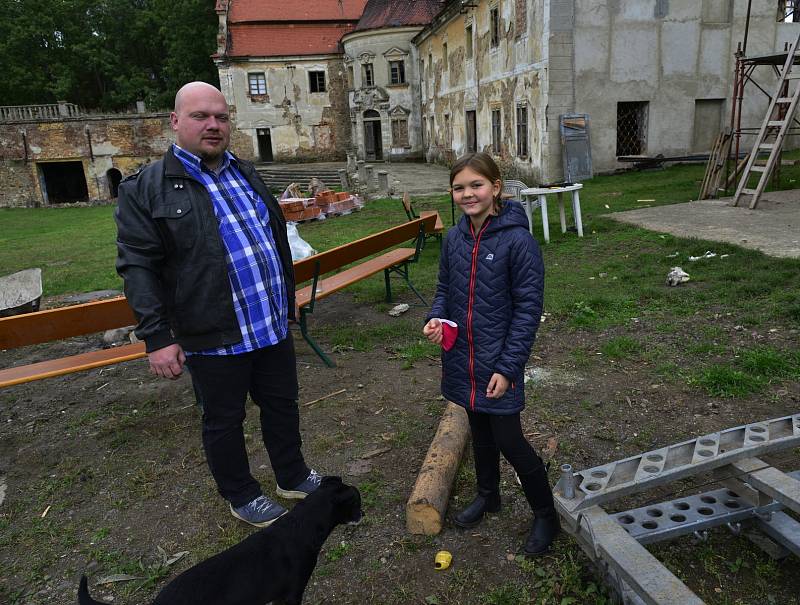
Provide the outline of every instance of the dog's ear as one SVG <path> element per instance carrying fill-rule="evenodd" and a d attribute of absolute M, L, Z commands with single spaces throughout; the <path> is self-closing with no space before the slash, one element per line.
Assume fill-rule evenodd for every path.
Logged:
<path fill-rule="evenodd" d="M 342 480 L 340 476 L 323 476 L 321 481 L 321 485 L 341 485 L 343 484 Z"/>

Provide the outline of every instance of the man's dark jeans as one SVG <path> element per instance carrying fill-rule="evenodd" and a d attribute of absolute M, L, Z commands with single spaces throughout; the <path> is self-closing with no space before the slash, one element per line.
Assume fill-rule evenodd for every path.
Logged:
<path fill-rule="evenodd" d="M 251 474 L 244 438 L 243 425 L 248 392 L 260 409 L 262 436 L 278 485 L 289 490 L 308 477 L 309 470 L 303 459 L 299 429 L 298 390 L 295 355 L 291 332 L 286 339 L 276 345 L 237 355 L 191 355 L 187 360 L 197 399 L 203 410 L 202 439 L 208 463 L 221 495 L 235 507 L 242 506 L 262 494 L 261 487 Z"/>

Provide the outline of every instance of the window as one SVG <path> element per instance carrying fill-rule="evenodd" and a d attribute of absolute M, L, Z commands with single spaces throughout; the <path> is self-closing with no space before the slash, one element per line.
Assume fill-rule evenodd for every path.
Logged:
<path fill-rule="evenodd" d="M 647 139 L 648 102 L 617 102 L 617 135 L 616 156 L 640 155 L 645 154 Z"/>
<path fill-rule="evenodd" d="M 374 80 L 373 63 L 366 63 L 362 65 L 362 85 L 365 87 L 374 87 Z"/>
<path fill-rule="evenodd" d="M 491 113 L 492 150 L 496 154 L 501 154 L 501 134 L 502 130 L 501 125 L 501 109 L 493 109 Z"/>
<path fill-rule="evenodd" d="M 493 48 L 499 46 L 500 36 L 500 29 L 499 10 L 497 6 L 490 9 L 490 44 Z"/>
<path fill-rule="evenodd" d="M 519 38 L 527 32 L 527 0 L 515 0 L 515 38 Z"/>
<path fill-rule="evenodd" d="M 476 111 L 472 110 L 466 111 L 465 120 L 467 147 L 467 151 L 473 153 L 477 151 L 477 138 L 476 115 Z"/>
<path fill-rule="evenodd" d="M 444 127 L 445 133 L 444 131 L 445 140 L 444 142 L 445 148 L 450 149 L 452 148 L 452 132 L 451 130 L 450 115 L 445 113 L 444 117 L 445 123 Z"/>
<path fill-rule="evenodd" d="M 408 147 L 408 123 L 407 118 L 403 117 L 401 118 L 395 118 L 391 119 L 392 137 L 394 147 Z"/>
<path fill-rule="evenodd" d="M 694 118 L 693 141 L 692 149 L 701 153 L 707 152 L 711 150 L 720 131 L 723 123 L 723 110 L 725 99 L 695 99 L 695 105 Z"/>
<path fill-rule="evenodd" d="M 473 58 L 473 27 L 471 24 L 466 27 L 465 32 L 466 58 L 469 60 Z"/>
<path fill-rule="evenodd" d="M 446 71 L 448 70 L 448 46 L 446 42 L 442 44 L 442 52 L 443 70 Z"/>
<path fill-rule="evenodd" d="M 528 157 L 528 115 L 527 106 L 522 105 L 516 108 L 517 124 L 516 135 L 517 133 L 517 157 Z"/>
<path fill-rule="evenodd" d="M 326 92 L 325 73 L 324 71 L 309 71 L 309 87 L 311 93 L 322 93 Z"/>
<path fill-rule="evenodd" d="M 390 84 L 406 84 L 405 74 L 404 61 L 401 60 L 397 61 L 389 61 L 390 71 Z"/>
<path fill-rule="evenodd" d="M 779 0 L 777 22 L 784 22 L 793 23 L 800 22 L 800 0 Z"/>
<path fill-rule="evenodd" d="M 248 73 L 248 79 L 249 95 L 263 95 L 267 93 L 266 88 L 266 81 L 264 73 Z"/>
<path fill-rule="evenodd" d="M 347 66 L 347 79 L 348 89 L 353 89 L 354 87 L 354 70 L 352 65 L 348 65 L 350 66 Z"/>
<path fill-rule="evenodd" d="M 702 0 L 702 23 L 731 23 L 732 0 Z M 793 2 L 786 2 L 786 4 L 793 4 Z M 665 5 L 667 0 L 662 0 Z M 666 10 L 664 10 L 664 16 L 666 16 Z"/>
<path fill-rule="evenodd" d="M 429 120 L 429 142 L 432 147 L 435 143 L 435 126 L 434 117 L 430 115 Z"/>

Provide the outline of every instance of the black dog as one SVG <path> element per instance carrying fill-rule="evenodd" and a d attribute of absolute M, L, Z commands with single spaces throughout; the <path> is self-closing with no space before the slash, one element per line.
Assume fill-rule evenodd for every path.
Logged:
<path fill-rule="evenodd" d="M 300 605 L 308 581 L 315 567 L 321 547 L 335 526 L 343 523 L 357 524 L 362 518 L 360 493 L 356 488 L 344 484 L 339 477 L 324 477 L 319 488 L 269 527 L 258 531 L 234 546 L 186 570 L 169 583 L 153 601 L 153 605 L 264 605 L 273 601 L 281 601 L 287 605 Z M 89 597 L 86 577 L 82 576 L 77 598 L 80 605 L 105 605 Z"/>

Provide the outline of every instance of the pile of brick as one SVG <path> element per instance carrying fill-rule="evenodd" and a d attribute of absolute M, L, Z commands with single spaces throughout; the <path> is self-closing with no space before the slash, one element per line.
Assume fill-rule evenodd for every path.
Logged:
<path fill-rule="evenodd" d="M 315 197 L 307 198 L 284 198 L 279 201 L 284 216 L 287 221 L 299 222 L 344 214 L 360 207 L 359 201 L 349 192 L 338 193 L 331 190 L 322 190 Z"/>

